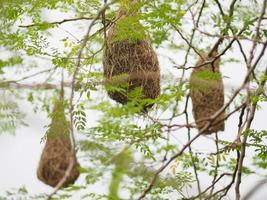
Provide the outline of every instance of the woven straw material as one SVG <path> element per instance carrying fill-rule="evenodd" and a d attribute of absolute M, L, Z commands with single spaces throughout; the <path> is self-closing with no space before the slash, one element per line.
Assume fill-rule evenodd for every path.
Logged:
<path fill-rule="evenodd" d="M 72 158 L 74 161 L 74 165 L 71 171 L 69 176 L 63 185 L 63 187 L 67 186 L 74 183 L 79 176 L 78 166 L 79 166 L 75 155 L 73 155 L 71 149 L 71 145 L 69 135 L 70 134 L 69 129 L 69 122 L 66 120 L 64 112 L 64 107 L 61 102 L 57 102 L 56 101 L 51 124 L 47 133 L 47 140 L 40 159 L 39 164 L 37 171 L 37 176 L 39 180 L 50 186 L 55 187 L 59 182 L 65 174 L 71 160 Z"/>
<path fill-rule="evenodd" d="M 119 34 L 120 34 L 120 30 L 117 24 L 114 24 L 110 29 L 107 35 L 107 39 L 104 51 L 103 61 L 105 81 L 108 83 L 107 88 L 108 95 L 114 100 L 122 104 L 126 104 L 130 100 L 129 95 L 135 88 L 140 88 L 142 92 L 143 99 L 154 99 L 159 96 L 160 92 L 160 73 L 159 64 L 157 56 L 152 47 L 149 38 L 146 36 L 140 37 L 140 31 L 130 29 L 125 31 L 130 32 L 135 31 L 139 34 L 138 38 L 125 37 L 121 38 Z M 120 18 L 117 22 L 118 24 L 120 20 L 125 20 L 126 17 L 124 12 L 120 12 L 119 17 Z M 118 90 L 109 90 L 108 86 L 114 86 L 118 88 Z M 141 26 L 138 21 L 137 26 Z M 151 104 L 146 106 L 151 108 Z"/>
<path fill-rule="evenodd" d="M 219 67 L 220 59 L 218 59 L 212 64 L 207 64 L 203 66 L 194 68 L 190 78 L 190 96 L 192 100 L 193 114 L 198 130 L 201 130 L 208 122 L 207 118 L 209 118 L 217 112 L 224 104 L 224 87 Z M 225 113 L 224 112 L 218 116 L 212 123 L 210 127 L 203 132 L 203 134 L 210 134 L 219 131 L 224 131 L 224 117 Z M 203 55 L 204 60 L 200 59 L 196 65 L 197 67 L 205 62 L 210 61 L 217 55 L 217 51 L 214 51 L 211 56 Z"/>

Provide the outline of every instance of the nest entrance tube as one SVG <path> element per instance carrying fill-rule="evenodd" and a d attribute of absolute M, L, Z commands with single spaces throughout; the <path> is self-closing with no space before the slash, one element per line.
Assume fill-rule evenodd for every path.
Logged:
<path fill-rule="evenodd" d="M 57 100 L 54 105 L 53 115 L 52 116 L 52 120 L 47 133 L 47 138 L 45 146 L 41 155 L 37 171 L 37 176 L 39 180 L 50 186 L 55 187 L 61 180 L 64 176 L 69 165 L 72 159 L 74 162 L 74 164 L 69 175 L 63 185 L 63 187 L 70 185 L 68 184 L 73 184 L 79 175 L 78 167 L 79 165 L 77 161 L 76 157 L 73 153 L 71 147 L 70 136 L 69 123 L 66 119 L 64 112 L 64 102 L 61 100 Z"/>
<path fill-rule="evenodd" d="M 140 88 L 142 94 L 140 99 L 154 99 L 160 95 L 160 72 L 158 58 L 152 47 L 149 39 L 146 35 L 141 25 L 137 20 L 132 23 L 125 26 L 127 19 L 131 18 L 136 19 L 131 14 L 127 14 L 127 12 L 121 11 L 118 15 L 118 20 L 110 29 L 107 35 L 103 58 L 104 76 L 106 85 L 106 89 L 109 97 L 121 104 L 125 104 L 131 100 L 131 92 L 138 88 Z M 154 104 L 145 104 L 144 108 L 152 107 Z"/>
<path fill-rule="evenodd" d="M 197 62 L 196 67 L 192 72 L 190 78 L 189 85 L 190 83 L 190 96 L 192 100 L 193 114 L 198 130 L 200 130 L 210 121 L 206 120 L 213 115 L 220 109 L 224 106 L 224 87 L 221 74 L 219 65 L 220 61 L 220 57 L 213 63 L 209 63 L 203 66 L 199 67 L 200 65 L 213 60 L 216 55 L 218 54 L 217 50 L 214 50 L 211 55 L 203 55 L 203 59 L 201 59 Z M 225 125 L 224 121 L 224 117 L 225 113 L 223 112 L 211 123 L 210 127 L 203 132 L 203 134 L 210 134 L 219 131 L 224 131 Z"/>

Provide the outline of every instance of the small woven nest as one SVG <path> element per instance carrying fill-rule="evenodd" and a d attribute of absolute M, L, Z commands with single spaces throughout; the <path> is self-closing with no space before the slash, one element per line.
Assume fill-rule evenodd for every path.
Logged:
<path fill-rule="evenodd" d="M 193 110 L 193 114 L 197 127 L 199 131 L 206 125 L 208 121 L 207 118 L 209 118 L 219 110 L 224 104 L 224 87 L 219 67 L 220 60 L 218 58 L 212 65 L 211 63 L 200 67 L 197 67 L 205 62 L 213 60 L 216 55 L 218 54 L 217 50 L 213 51 L 211 56 L 203 55 L 203 60 L 201 59 L 197 62 L 196 67 L 193 71 L 190 78 L 190 94 L 192 101 Z M 224 131 L 224 112 L 218 116 L 212 123 L 209 128 L 204 131 L 203 134 L 209 134 L 220 131 Z"/>
<path fill-rule="evenodd" d="M 68 177 L 62 186 L 65 187 L 69 185 L 69 184 L 73 184 L 79 175 L 78 167 L 79 165 L 77 161 L 76 156 L 72 154 L 70 141 L 69 134 L 70 134 L 69 129 L 69 123 L 66 119 L 64 112 L 64 106 L 62 102 L 58 101 L 55 105 L 51 124 L 47 133 L 47 140 L 40 159 L 37 174 L 38 179 L 50 186 L 55 187 L 63 177 L 72 159 L 74 160 L 74 165 Z"/>
<path fill-rule="evenodd" d="M 137 89 L 141 90 L 140 99 L 154 99 L 160 95 L 160 72 L 158 58 L 151 45 L 149 38 L 145 36 L 145 32 L 141 32 L 142 26 L 138 21 L 132 26 L 121 27 L 120 23 L 126 20 L 128 16 L 123 12 L 119 12 L 119 20 L 110 29 L 107 35 L 103 58 L 104 74 L 107 92 L 110 98 L 122 104 L 126 104 L 131 98 L 131 92 Z M 145 108 L 152 107 L 153 103 L 144 105 Z M 138 35 L 138 37 L 134 36 Z"/>

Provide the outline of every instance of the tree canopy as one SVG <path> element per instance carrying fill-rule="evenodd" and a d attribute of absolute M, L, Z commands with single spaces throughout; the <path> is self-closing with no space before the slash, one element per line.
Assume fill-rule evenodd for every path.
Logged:
<path fill-rule="evenodd" d="M 248 199 L 261 187 L 266 183 L 267 153 L 267 129 L 257 128 L 258 113 L 262 112 L 266 115 L 266 91 L 267 69 L 266 63 L 267 31 L 267 0 L 226 0 L 102 0 L 1 0 L 0 5 L 0 134 L 20 133 L 15 130 L 20 126 L 31 126 L 31 121 L 25 121 L 26 113 L 21 111 L 20 102 L 29 101 L 35 113 L 45 112 L 52 121 L 55 116 L 54 103 L 64 94 L 64 126 L 69 127 L 71 152 L 76 155 L 79 162 L 80 181 L 63 188 L 60 182 L 50 194 L 30 194 L 25 187 L 7 191 L 0 199 L 139 199 L 225 199 L 229 195 L 229 199 Z M 241 190 L 247 175 L 262 179 L 252 188 Z M 113 93 L 123 95 L 127 100 L 121 104 L 110 98 Z M 45 143 L 51 126 L 49 125 L 41 141 Z M 104 187 L 100 191 L 91 190 L 100 184 Z M 150 65 L 159 66 L 160 70 L 154 69 L 149 70 Z M 104 71 L 105 59 L 109 72 Z M 155 88 L 160 80 L 160 89 Z M 223 122 L 219 129 L 215 126 Z"/>

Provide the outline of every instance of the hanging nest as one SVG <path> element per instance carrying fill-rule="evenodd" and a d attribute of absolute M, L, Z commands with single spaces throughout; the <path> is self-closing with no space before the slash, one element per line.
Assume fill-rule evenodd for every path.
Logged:
<path fill-rule="evenodd" d="M 147 37 L 144 29 L 134 14 L 129 14 L 129 11 L 121 10 L 117 17 L 117 21 L 110 29 L 107 35 L 103 58 L 104 74 L 107 92 L 110 98 L 122 104 L 125 104 L 133 99 L 132 94 L 139 89 L 140 93 L 139 95 L 140 99 L 154 99 L 160 95 L 160 72 L 158 58 L 151 45 L 149 38 Z M 144 105 L 145 108 L 152 107 L 153 103 Z"/>
<path fill-rule="evenodd" d="M 57 101 L 54 106 L 54 109 L 52 117 L 52 121 L 46 136 L 47 136 L 47 140 L 40 159 L 37 174 L 38 179 L 50 186 L 55 187 L 63 177 L 72 159 L 74 160 L 74 165 L 68 177 L 62 186 L 65 187 L 69 185 L 69 184 L 73 184 L 79 175 L 78 167 L 79 165 L 75 155 L 73 155 L 71 148 L 70 135 L 69 128 L 70 124 L 66 119 L 64 112 L 64 105 L 63 101 Z"/>
<path fill-rule="evenodd" d="M 205 126 L 208 121 L 207 119 L 217 112 L 220 108 L 224 106 L 224 87 L 219 67 L 220 60 L 218 59 L 213 63 L 214 64 L 210 63 L 200 67 L 197 67 L 206 62 L 213 60 L 218 53 L 217 49 L 209 55 L 203 55 L 203 59 L 201 59 L 197 62 L 196 67 L 193 71 L 190 78 L 190 94 L 192 101 L 193 110 L 193 114 L 198 130 L 200 130 Z M 219 131 L 224 131 L 224 112 L 216 118 L 212 123 L 210 127 L 203 132 L 203 134 L 210 134 Z"/>

